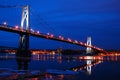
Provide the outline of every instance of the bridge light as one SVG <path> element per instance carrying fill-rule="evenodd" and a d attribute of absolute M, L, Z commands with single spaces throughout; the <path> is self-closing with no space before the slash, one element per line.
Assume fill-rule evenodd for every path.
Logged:
<path fill-rule="evenodd" d="M 75 39 L 74 43 L 78 43 L 77 39 L 76 41 Z"/>
<path fill-rule="evenodd" d="M 80 42 L 81 45 L 84 45 L 82 44 L 84 43 Z"/>
<path fill-rule="evenodd" d="M 15 29 L 18 29 L 18 26 L 15 26 Z"/>
<path fill-rule="evenodd" d="M 60 36 L 59 35 L 59 39 L 64 40 L 64 37 Z"/>
<path fill-rule="evenodd" d="M 68 40 L 69 42 L 73 42 L 72 41 L 69 37 Z"/>
<path fill-rule="evenodd" d="M 59 36 L 60 40 L 62 37 L 63 36 Z"/>
<path fill-rule="evenodd" d="M 32 29 L 29 30 L 34 33 L 34 30 Z"/>
<path fill-rule="evenodd" d="M 47 33 L 47 35 L 50 35 L 50 33 Z"/>
<path fill-rule="evenodd" d="M 41 32 L 39 31 L 35 32 L 38 34 Z"/>
<path fill-rule="evenodd" d="M 5 22 L 2 24 L 7 25 L 7 23 Z"/>
<path fill-rule="evenodd" d="M 32 31 L 32 29 L 29 30 Z"/>
<path fill-rule="evenodd" d="M 98 48 L 96 49 L 100 50 L 102 49 Z"/>
<path fill-rule="evenodd" d="M 52 35 L 51 33 L 50 37 L 54 37 L 53 33 Z"/>
<path fill-rule="evenodd" d="M 49 38 L 49 36 L 46 36 L 46 38 Z"/>
<path fill-rule="evenodd" d="M 61 37 L 61 40 L 64 40 L 64 37 Z"/>

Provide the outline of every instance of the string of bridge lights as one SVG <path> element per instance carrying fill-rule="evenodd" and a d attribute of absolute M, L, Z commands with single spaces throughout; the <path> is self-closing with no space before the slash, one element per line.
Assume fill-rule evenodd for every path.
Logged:
<path fill-rule="evenodd" d="M 57 37 L 54 37 L 54 35 L 49 33 L 46 33 L 46 38 L 56 38 L 61 40 L 62 41 L 67 41 L 74 44 L 79 44 L 83 46 L 90 47 L 97 50 L 104 51 L 104 50 L 95 46 L 90 46 L 86 44 L 88 43 L 84 43 L 80 41 L 69 39 L 71 38 L 67 38 L 67 40 L 64 40 L 66 39 L 62 36 L 61 35 Z M 36 31 L 31 28 L 29 31 L 31 32 L 29 33 L 36 34 L 41 34 L 40 31 Z M 18 27 L 20 26 L 16 25 L 15 24 L 14 29 L 19 30 L 25 31 L 25 30 L 20 28 Z M 7 22 L 3 22 L 3 25 L 7 25 Z"/>

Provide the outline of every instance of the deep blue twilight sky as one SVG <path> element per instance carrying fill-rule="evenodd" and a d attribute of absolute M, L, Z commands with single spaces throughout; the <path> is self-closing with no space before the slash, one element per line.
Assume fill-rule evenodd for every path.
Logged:
<path fill-rule="evenodd" d="M 30 26 L 35 30 L 39 30 L 43 33 L 45 33 L 49 32 L 57 35 L 61 35 L 67 38 L 70 37 L 68 38 L 79 40 L 85 42 L 87 37 L 90 36 L 92 37 L 92 44 L 105 49 L 120 49 L 120 0 L 0 0 L 0 5 L 25 5 L 29 4 L 30 6 Z M 79 49 L 82 47 L 75 46 L 68 44 L 59 42 L 55 42 L 50 40 L 36 38 L 34 37 L 30 37 L 30 47 L 33 48 L 44 49 L 53 48 L 57 48 L 61 46 L 64 48 L 68 48 Z M 5 21 L 10 25 L 14 26 L 15 25 L 20 25 L 21 15 L 21 8 L 0 8 L 0 23 L 2 23 Z M 0 46 L 7 46 L 18 47 L 19 39 L 19 35 L 13 33 L 9 33 L 0 31 Z"/>

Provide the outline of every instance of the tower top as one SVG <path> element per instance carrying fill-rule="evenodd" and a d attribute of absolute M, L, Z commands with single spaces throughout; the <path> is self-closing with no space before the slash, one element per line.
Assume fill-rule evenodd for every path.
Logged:
<path fill-rule="evenodd" d="M 23 6 L 22 10 L 22 14 L 21 25 L 21 29 L 24 29 L 24 22 L 26 22 L 25 29 L 28 30 L 29 30 L 29 5 L 25 6 Z"/>

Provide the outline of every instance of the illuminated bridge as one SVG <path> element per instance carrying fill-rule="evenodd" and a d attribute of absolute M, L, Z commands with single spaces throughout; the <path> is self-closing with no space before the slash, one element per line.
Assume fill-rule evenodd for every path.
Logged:
<path fill-rule="evenodd" d="M 84 43 L 80 41 L 74 40 L 69 39 L 71 38 L 67 38 L 60 36 L 55 36 L 49 33 L 43 34 L 45 33 L 40 33 L 39 31 L 35 31 L 29 28 L 29 6 L 22 6 L 23 11 L 22 12 L 21 26 L 19 26 L 21 27 L 17 26 L 12 27 L 14 26 L 10 26 L 5 22 L 2 24 L 0 24 L 0 30 L 8 32 L 16 33 L 20 35 L 20 39 L 19 48 L 20 50 L 24 49 L 25 50 L 29 50 L 29 36 L 32 36 L 40 38 L 44 38 L 46 39 L 58 41 L 68 43 L 75 45 L 86 47 L 89 49 L 93 49 L 98 51 L 106 53 L 106 51 L 98 47 L 92 45 L 88 43 Z M 0 6 L 2 8 L 12 8 L 17 6 Z M 24 22 L 26 22 L 26 26 L 24 26 Z"/>
<path fill-rule="evenodd" d="M 38 31 L 34 32 L 36 31 L 28 30 L 30 31 L 22 29 L 21 29 L 17 26 L 14 27 L 2 24 L 0 24 L 0 30 L 14 33 L 21 34 L 25 34 L 23 35 L 29 34 L 29 35 L 41 38 L 44 38 L 52 40 L 64 42 L 76 45 L 85 47 L 89 47 L 96 50 L 103 52 L 106 52 L 102 49 L 94 46 L 90 46 L 85 43 L 77 41 L 77 40 L 72 41 L 72 40 L 68 38 L 68 40 L 66 37 L 66 39 L 61 36 L 57 36 L 59 37 L 52 35 L 49 34 L 51 33 L 47 33 L 45 34 L 41 33 Z"/>

